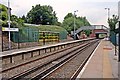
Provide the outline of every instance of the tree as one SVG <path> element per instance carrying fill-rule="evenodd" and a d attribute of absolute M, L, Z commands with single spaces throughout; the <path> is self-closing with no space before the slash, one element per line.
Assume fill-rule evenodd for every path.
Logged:
<path fill-rule="evenodd" d="M 1 4 L 0 5 L 0 19 L 2 19 L 4 21 L 8 19 L 7 7 Z"/>
<path fill-rule="evenodd" d="M 21 17 L 22 21 L 23 19 L 26 24 L 27 21 L 25 15 L 24 15 Z"/>
<path fill-rule="evenodd" d="M 115 45 L 115 53 L 116 53 L 116 36 L 117 32 L 116 29 L 116 25 L 118 22 L 119 17 L 117 15 L 113 15 L 113 17 L 109 19 L 108 18 L 108 22 L 110 29 L 110 38 L 111 42 Z M 113 36 L 114 36 L 114 37 L 113 38 Z M 115 55 L 116 55 L 116 54 L 115 54 Z"/>
<path fill-rule="evenodd" d="M 71 31 L 75 30 L 74 29 L 74 15 L 72 13 L 68 13 L 64 18 L 62 25 L 62 27 L 66 29 L 70 35 Z M 81 27 L 82 26 L 87 26 L 91 24 L 87 21 L 86 17 L 77 17 L 75 14 L 75 29 L 77 29 Z"/>
<path fill-rule="evenodd" d="M 55 11 L 54 12 L 52 7 L 48 5 L 47 7 L 47 5 L 41 6 L 40 4 L 38 5 L 34 6 L 36 7 L 32 6 L 32 9 L 27 13 L 27 17 L 25 18 L 27 18 L 27 22 L 29 23 L 36 24 L 40 24 L 47 25 L 45 24 L 53 25 L 57 23 L 58 19 L 57 19 Z"/>
<path fill-rule="evenodd" d="M 87 17 L 80 17 L 76 18 L 79 19 L 82 23 L 83 21 L 83 25 L 86 26 L 90 25 L 90 24 L 86 18 Z"/>
<path fill-rule="evenodd" d="M 68 33 L 72 33 L 70 32 L 73 31 L 73 25 L 74 27 L 73 23 L 74 25 L 73 20 L 74 20 L 73 17 L 68 17 L 70 18 L 65 19 L 62 24 L 62 27 L 68 31 Z"/>
<path fill-rule="evenodd" d="M 13 27 L 22 27 L 24 24 L 23 25 L 24 21 L 20 16 L 19 18 L 15 15 L 11 15 L 11 20 L 13 23 Z"/>
<path fill-rule="evenodd" d="M 75 16 L 71 13 L 68 13 L 64 18 L 64 20 L 70 17 L 74 17 Z"/>
<path fill-rule="evenodd" d="M 114 31 L 115 33 L 115 27 L 118 22 L 119 17 L 116 15 L 112 15 L 114 16 L 110 19 L 108 19 L 108 23 L 110 28 L 110 31 Z"/>
<path fill-rule="evenodd" d="M 17 22 L 18 21 L 18 17 L 15 15 L 11 15 L 11 21 L 16 21 Z"/>
<path fill-rule="evenodd" d="M 0 22 L 3 27 L 8 27 L 8 21 L 7 23 L 8 19 L 8 9 L 5 5 L 1 4 L 0 5 Z M 10 17 L 11 23 L 10 27 L 22 27 L 24 22 L 24 20 L 21 20 L 23 19 L 19 17 L 19 19 L 16 15 L 12 15 L 12 13 Z"/>

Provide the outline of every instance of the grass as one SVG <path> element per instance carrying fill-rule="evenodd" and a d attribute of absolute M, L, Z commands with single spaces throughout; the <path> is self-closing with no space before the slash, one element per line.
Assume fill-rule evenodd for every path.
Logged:
<path fill-rule="evenodd" d="M 65 29 L 59 26 L 51 25 L 42 25 L 38 26 L 28 26 L 30 27 L 34 28 L 33 27 L 37 28 L 41 31 L 46 31 L 59 32 L 63 31 L 67 32 Z"/>

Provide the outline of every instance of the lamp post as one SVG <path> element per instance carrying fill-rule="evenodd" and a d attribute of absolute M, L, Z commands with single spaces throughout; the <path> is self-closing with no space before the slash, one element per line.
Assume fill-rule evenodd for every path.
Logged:
<path fill-rule="evenodd" d="M 74 41 L 76 39 L 75 34 L 75 13 L 79 11 L 77 10 L 75 11 L 74 12 Z"/>
<path fill-rule="evenodd" d="M 116 48 L 116 33 L 114 31 L 115 37 L 115 56 L 117 56 L 116 51 L 117 53 Z M 108 21 L 110 17 L 110 8 L 105 8 L 105 10 L 108 10 Z"/>
<path fill-rule="evenodd" d="M 8 28 L 10 29 L 10 1 L 8 0 Z M 11 49 L 10 36 L 10 30 L 9 32 L 9 49 Z"/>
<path fill-rule="evenodd" d="M 108 21 L 110 17 L 110 8 L 105 8 L 106 11 L 107 9 L 107 18 L 108 16 L 107 21 Z M 109 38 L 110 40 L 110 29 L 108 33 Z M 109 27 L 109 24 L 108 25 Z"/>
<path fill-rule="evenodd" d="M 110 8 L 106 8 L 104 9 L 108 11 L 108 20 L 110 17 Z"/>

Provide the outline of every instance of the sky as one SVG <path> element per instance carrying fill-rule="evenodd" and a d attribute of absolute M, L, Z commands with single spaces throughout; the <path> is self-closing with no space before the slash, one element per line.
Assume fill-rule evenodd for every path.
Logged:
<path fill-rule="evenodd" d="M 74 11 L 78 10 L 79 11 L 75 13 L 77 16 L 82 16 L 87 18 L 91 25 L 103 25 L 108 26 L 107 21 L 108 15 L 107 11 L 109 11 L 104 9 L 106 8 L 110 8 L 110 16 L 111 18 L 113 14 L 119 15 L 118 14 L 118 1 L 120 1 L 120 0 L 98 0 L 100 1 L 92 0 L 10 0 L 10 6 L 12 9 L 12 14 L 22 17 L 20 16 L 25 15 L 31 10 L 32 6 L 35 6 L 37 4 L 45 5 L 49 5 L 53 7 L 53 9 L 56 13 L 58 18 L 58 21 L 62 22 L 64 18 L 67 14 L 68 13 L 73 13 L 75 12 Z M 7 5 L 8 0 L 0 0 L 0 3 L 6 5 L 7 7 L 8 3 Z"/>

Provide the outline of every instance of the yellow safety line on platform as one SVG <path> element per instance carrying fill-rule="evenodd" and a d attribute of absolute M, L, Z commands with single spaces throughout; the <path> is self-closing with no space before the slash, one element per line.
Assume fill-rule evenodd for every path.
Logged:
<path fill-rule="evenodd" d="M 113 78 L 112 74 L 112 70 L 109 58 L 109 51 L 111 50 L 108 49 L 104 49 L 107 48 L 109 47 L 105 45 L 108 44 L 106 45 L 110 44 L 106 41 L 103 41 L 103 78 Z"/>

